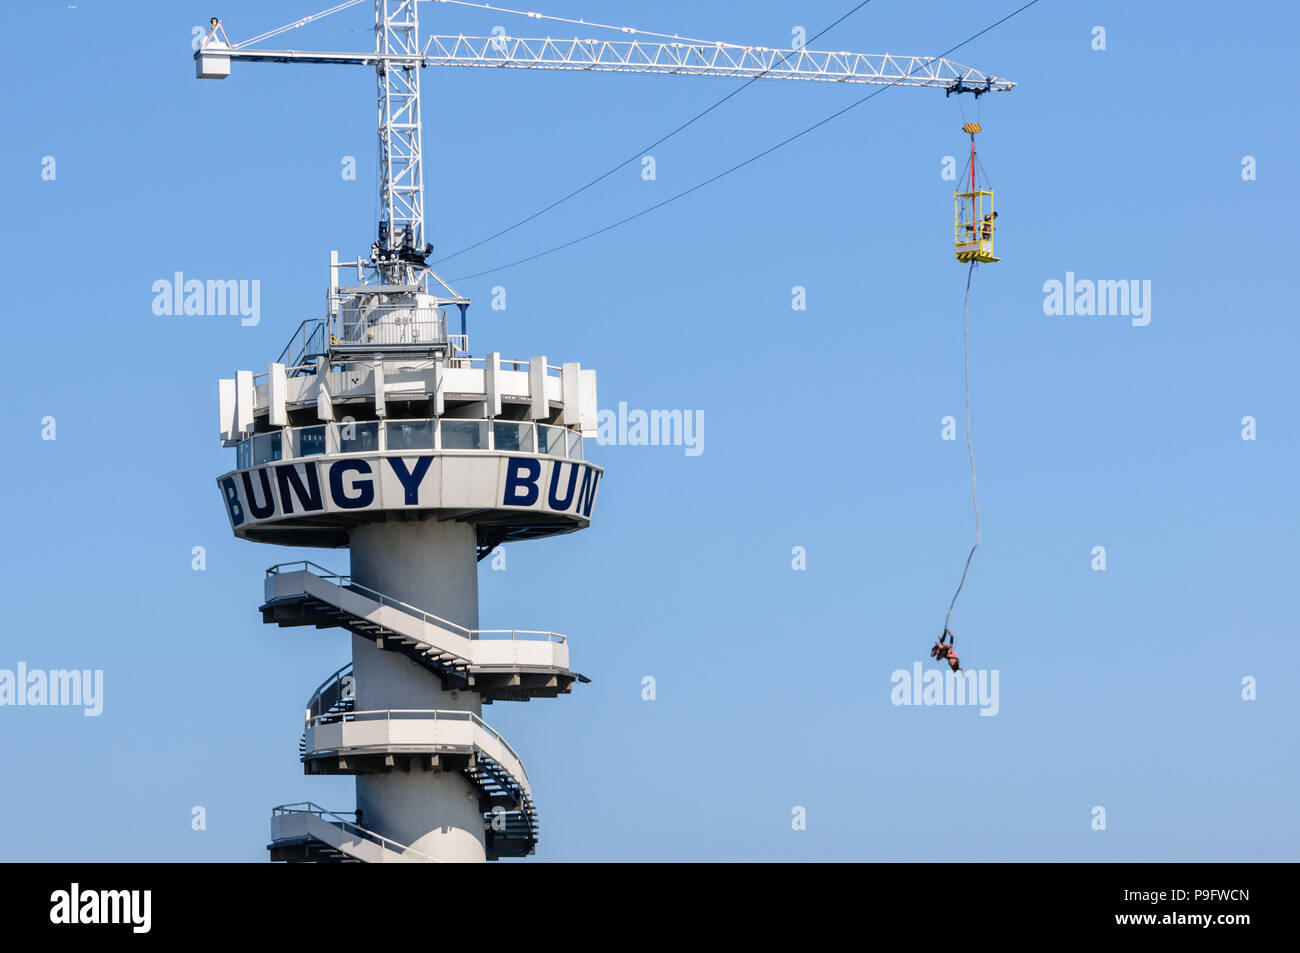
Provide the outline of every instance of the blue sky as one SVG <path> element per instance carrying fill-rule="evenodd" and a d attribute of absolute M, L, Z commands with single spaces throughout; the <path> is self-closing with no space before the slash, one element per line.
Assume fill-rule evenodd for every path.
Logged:
<path fill-rule="evenodd" d="M 509 548 L 505 573 L 480 565 L 481 624 L 567 632 L 575 666 L 594 680 L 565 698 L 484 710 L 525 759 L 542 818 L 538 860 L 1296 860 L 1300 831 L 1294 811 L 1300 675 L 1290 656 L 1297 530 L 1292 192 L 1297 169 L 1291 5 L 1042 3 L 951 56 L 1020 83 L 980 102 L 981 157 L 998 195 L 1000 263 L 977 270 L 970 302 L 972 397 L 984 538 L 952 622 L 965 666 L 999 671 L 1000 711 L 891 705 L 891 672 L 927 660 L 973 534 L 965 444 L 940 439 L 941 418 L 962 415 L 961 301 L 967 269 L 951 259 L 951 186 L 939 174 L 977 110 L 933 90 L 895 88 L 771 156 L 636 222 L 540 261 L 467 281 L 472 349 L 596 367 L 601 405 L 704 411 L 706 448 L 587 446 L 607 473 L 590 530 Z M 1 667 L 103 669 L 105 710 L 0 708 L 6 859 L 264 861 L 271 806 L 303 799 L 350 810 L 351 779 L 304 777 L 295 754 L 304 699 L 350 655 L 344 632 L 263 627 L 257 612 L 265 566 L 303 556 L 345 571 L 347 553 L 280 549 L 233 539 L 213 479 L 234 465 L 217 440 L 216 379 L 272 361 L 301 320 L 321 314 L 329 249 L 357 255 L 371 243 L 376 207 L 373 78 L 365 69 L 246 65 L 221 84 L 193 80 L 190 33 L 216 11 L 236 41 L 315 11 L 313 3 L 78 2 L 6 4 L 0 14 L 7 394 Z M 423 74 L 429 238 L 445 254 L 506 226 L 630 156 L 735 87 L 726 79 L 440 69 Z M 551 247 L 688 188 L 870 92 L 827 84 L 760 82 L 655 151 L 657 179 L 644 182 L 637 162 L 548 215 L 442 267 L 454 279 Z M 765 46 L 787 46 L 795 25 L 814 35 L 852 2 L 662 2 L 543 6 L 546 12 Z M 815 46 L 934 56 L 1020 5 L 874 0 Z M 153 315 L 151 284 L 174 274 L 261 281 L 261 321 Z M 1044 284 L 1066 276 L 1151 281 L 1151 321 L 1043 314 Z M 286 47 L 365 49 L 371 17 L 365 4 L 293 34 Z M 546 24 L 425 4 L 424 30 L 542 34 Z M 507 289 L 506 311 L 486 306 L 494 285 Z M 792 287 L 807 288 L 807 311 L 791 310 Z M 207 571 L 191 570 L 192 547 L 206 547 Z M 193 806 L 206 809 L 207 830 L 190 829 Z M 1106 571 L 1091 569 L 1093 546 L 1106 547 Z M 657 700 L 642 700 L 642 677 L 656 678 Z"/>

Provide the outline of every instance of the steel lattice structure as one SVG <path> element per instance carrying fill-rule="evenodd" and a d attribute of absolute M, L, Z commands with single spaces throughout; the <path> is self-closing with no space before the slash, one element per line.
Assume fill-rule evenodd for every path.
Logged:
<path fill-rule="evenodd" d="M 676 74 L 741 78 L 764 78 L 949 88 L 959 81 L 969 85 L 1009 91 L 1014 83 L 941 58 L 766 48 L 719 43 L 711 44 L 688 42 L 652 43 L 636 40 L 615 40 L 458 36 L 429 36 L 422 59 L 423 64 Z"/>
<path fill-rule="evenodd" d="M 419 49 L 417 0 L 378 0 L 375 11 L 376 55 L 382 215 L 380 245 L 425 252 L 425 244 L 420 91 L 420 68 L 415 65 Z M 413 276 L 400 273 L 392 283 L 407 283 Z M 395 271 L 411 272 L 411 262 L 402 262 Z"/>

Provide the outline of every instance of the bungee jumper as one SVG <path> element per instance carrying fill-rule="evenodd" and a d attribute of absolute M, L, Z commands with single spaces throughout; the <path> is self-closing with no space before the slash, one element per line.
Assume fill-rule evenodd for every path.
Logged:
<path fill-rule="evenodd" d="M 930 656 L 939 660 L 947 661 L 953 672 L 961 672 L 959 658 L 955 650 L 955 635 L 945 627 L 944 633 L 931 649 Z M 948 644 L 944 644 L 946 639 L 950 640 Z"/>

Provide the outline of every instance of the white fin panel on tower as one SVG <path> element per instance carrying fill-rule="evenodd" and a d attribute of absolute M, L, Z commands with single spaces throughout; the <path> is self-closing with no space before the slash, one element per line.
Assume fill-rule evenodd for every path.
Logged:
<path fill-rule="evenodd" d="M 237 442 L 236 427 L 236 383 L 234 379 L 219 379 L 219 433 L 222 446 L 228 447 L 233 445 Z"/>
<path fill-rule="evenodd" d="M 241 436 L 246 436 L 253 431 L 255 396 L 255 389 L 252 371 L 236 371 L 236 409 L 235 432 Z"/>
<path fill-rule="evenodd" d="M 439 417 L 443 415 L 445 408 L 444 389 L 446 365 L 441 359 L 434 363 L 433 378 L 433 392 L 434 416 Z"/>
<path fill-rule="evenodd" d="M 580 423 L 580 364 L 576 362 L 566 362 L 561 367 L 562 392 L 564 404 L 562 422 L 566 426 L 573 426 Z"/>
<path fill-rule="evenodd" d="M 550 410 L 549 397 L 546 390 L 547 376 L 546 356 L 530 358 L 529 370 L 530 417 L 534 420 L 541 420 L 549 417 Z"/>
<path fill-rule="evenodd" d="M 579 371 L 579 385 L 578 389 L 579 399 L 579 429 L 584 437 L 596 437 L 598 408 L 597 399 L 596 372 L 593 368 Z"/>
<path fill-rule="evenodd" d="M 270 363 L 268 367 L 268 382 L 269 422 L 272 427 L 283 427 L 288 425 L 288 419 L 286 406 L 287 396 L 287 381 L 285 365 L 279 363 Z"/>
<path fill-rule="evenodd" d="M 324 357 L 317 357 L 316 369 L 314 381 L 317 392 L 316 401 L 318 419 L 324 421 L 333 421 L 335 417 L 327 382 L 328 362 Z"/>
<path fill-rule="evenodd" d="M 487 408 L 486 416 L 490 418 L 500 417 L 502 410 L 501 389 L 500 356 L 499 352 L 489 352 L 485 358 L 484 383 L 484 390 Z"/>
<path fill-rule="evenodd" d="M 386 417 L 385 379 L 383 360 L 378 360 L 374 362 L 372 381 L 374 389 L 374 407 L 376 416 L 380 418 Z"/>

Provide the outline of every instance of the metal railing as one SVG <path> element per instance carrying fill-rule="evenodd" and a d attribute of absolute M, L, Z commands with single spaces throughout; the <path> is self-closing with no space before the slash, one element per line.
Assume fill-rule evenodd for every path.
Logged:
<path fill-rule="evenodd" d="M 323 698 L 324 693 L 335 685 L 341 683 L 342 679 L 351 676 L 353 671 L 353 662 L 348 662 L 333 673 L 317 687 L 305 708 L 308 717 L 312 717 L 313 709 L 320 709 L 313 712 L 317 716 L 323 716 L 329 714 L 328 710 L 344 698 L 341 688 L 330 701 L 329 705 L 322 708 Z"/>
<path fill-rule="evenodd" d="M 335 334 L 326 340 L 324 320 L 303 321 L 276 361 L 284 365 L 289 378 L 311 376 L 318 372 L 318 358 L 329 357 L 331 350 L 341 345 L 351 345 L 352 356 L 336 355 L 326 370 L 326 382 L 332 397 L 351 397 L 347 368 L 367 368 L 375 354 L 366 354 L 367 347 L 355 341 L 340 341 Z M 396 372 L 429 370 L 441 359 L 452 369 L 483 369 L 487 364 L 487 357 L 470 357 L 468 350 L 468 335 L 450 334 L 434 349 L 446 352 L 443 359 L 434 355 L 389 355 L 387 361 L 400 364 Z M 529 359 L 500 358 L 498 362 L 501 370 L 527 373 L 531 367 Z M 545 370 L 548 378 L 555 379 L 562 377 L 562 366 L 547 364 Z M 313 389 L 310 399 L 298 394 L 291 402 L 294 407 L 315 401 Z M 258 394 L 255 398 L 255 410 L 268 406 L 268 395 Z M 269 375 L 263 371 L 254 375 L 254 385 L 259 387 L 267 382 Z M 406 396 L 422 393 L 433 397 L 433 392 L 427 389 L 422 391 L 405 391 Z M 388 344 L 377 342 L 376 351 L 381 352 Z"/>
<path fill-rule="evenodd" d="M 329 327 L 332 344 L 373 346 L 377 347 L 447 345 L 446 308 L 425 308 L 397 305 L 371 308 L 341 308 L 329 318 Z"/>
<path fill-rule="evenodd" d="M 956 244 L 963 245 L 984 241 L 992 241 L 996 229 L 992 190 L 981 189 L 955 193 L 954 216 L 954 235 Z"/>
<path fill-rule="evenodd" d="M 390 451 L 485 452 L 523 453 L 569 460 L 583 460 L 583 438 L 579 432 L 565 427 L 533 422 L 460 418 L 419 418 L 320 423 L 297 427 L 280 428 L 246 438 L 235 445 L 237 469 L 325 454 L 369 453 Z"/>
<path fill-rule="evenodd" d="M 303 571 L 341 588 L 358 593 L 379 603 L 416 617 L 426 622 L 458 633 L 471 640 L 491 640 L 544 641 L 563 644 L 567 641 L 566 636 L 551 631 L 506 629 L 473 630 L 362 585 L 355 583 L 349 575 L 337 574 L 309 560 L 298 560 L 274 565 L 266 571 L 267 577 L 289 572 Z M 318 693 L 327 686 L 333 678 L 341 673 L 341 669 L 319 686 Z"/>
<path fill-rule="evenodd" d="M 283 364 L 294 373 L 304 373 L 306 368 L 314 367 L 314 363 L 307 359 L 326 354 L 328 350 L 325 333 L 325 321 L 320 319 L 307 319 L 301 323 L 281 353 L 276 363 Z"/>
<path fill-rule="evenodd" d="M 412 855 L 428 862 L 443 862 L 438 859 L 393 840 L 375 832 L 361 827 L 341 813 L 328 811 L 314 802 L 306 801 L 276 806 L 273 810 L 273 817 L 305 814 L 318 817 L 331 824 L 388 850 L 408 856 Z"/>
<path fill-rule="evenodd" d="M 519 756 L 502 735 L 472 712 L 452 709 L 383 709 L 377 710 L 354 711 L 332 715 L 313 716 L 306 719 L 306 730 L 312 730 L 322 724 L 351 723 L 383 720 L 387 722 L 404 719 L 430 721 L 468 722 L 483 730 L 498 742 L 515 761 L 526 783 L 529 779 Z M 484 753 L 491 757 L 491 752 Z"/>
<path fill-rule="evenodd" d="M 498 364 L 503 370 L 526 371 L 530 370 L 530 361 L 526 359 L 518 359 L 498 358 Z M 487 357 L 465 357 L 460 360 L 463 367 L 485 367 L 487 363 Z M 549 376 L 560 376 L 562 372 L 562 366 L 546 364 L 545 366 Z"/>

